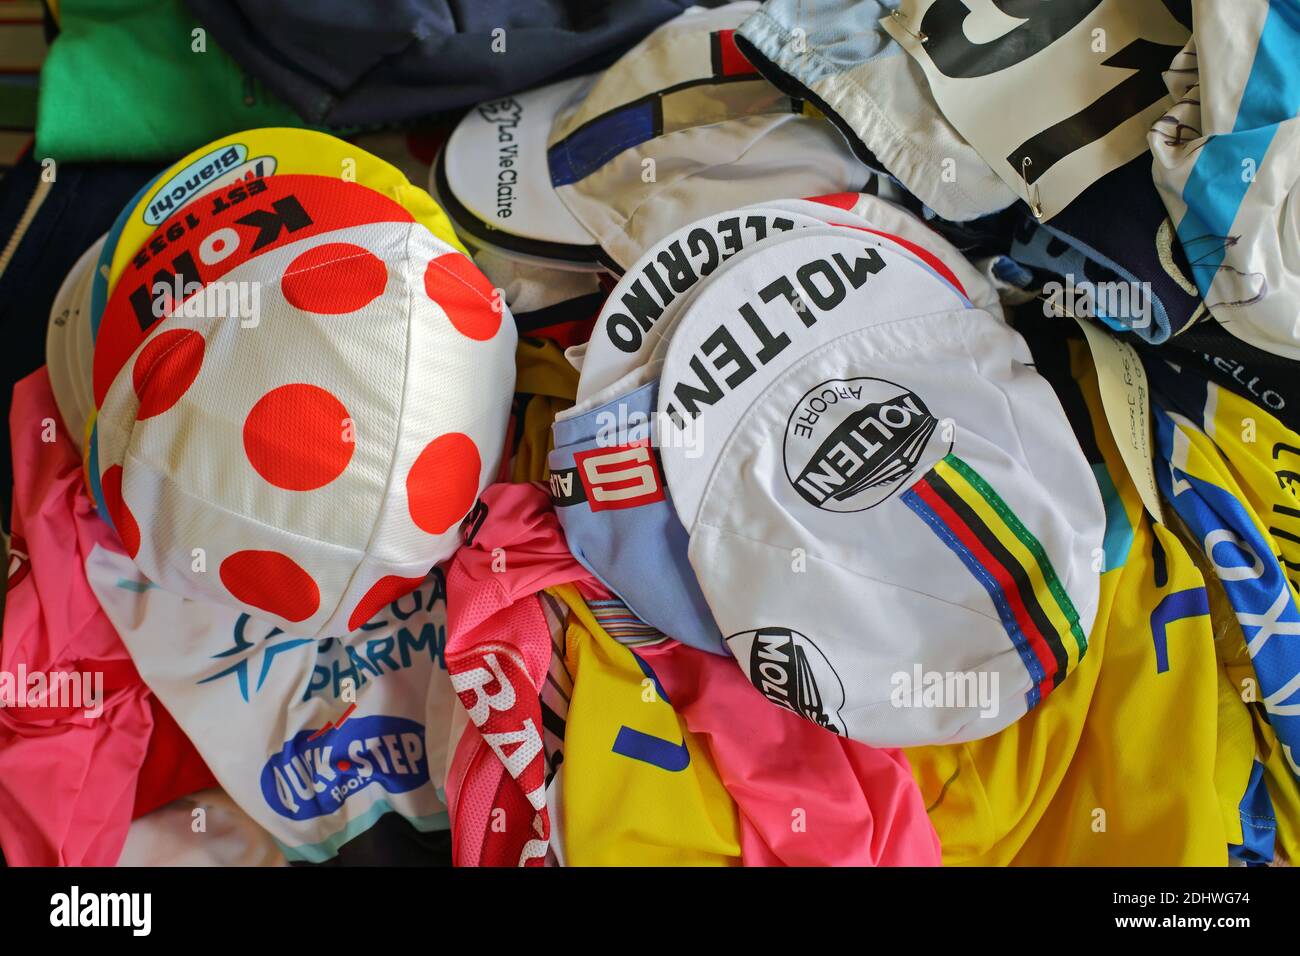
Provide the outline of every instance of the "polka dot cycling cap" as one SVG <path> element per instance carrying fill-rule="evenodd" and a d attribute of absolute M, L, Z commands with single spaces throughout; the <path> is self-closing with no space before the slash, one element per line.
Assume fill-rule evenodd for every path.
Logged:
<path fill-rule="evenodd" d="M 158 174 L 121 211 L 109 231 L 91 278 L 90 329 L 92 340 L 97 337 L 108 298 L 120 280 L 136 288 L 157 272 L 157 257 L 175 237 L 193 221 L 180 211 L 196 203 L 233 204 L 248 195 L 248 182 L 276 175 L 303 174 L 339 177 L 355 181 L 398 202 L 437 237 L 464 252 L 444 212 L 423 189 L 410 183 L 399 169 L 345 140 L 320 132 L 295 128 L 262 128 L 236 132 L 200 147 Z M 91 410 L 85 442 L 87 485 L 103 518 L 111 522 L 98 487 L 97 437 L 93 429 L 96 412 Z M 102 386 L 96 396 L 98 405 L 103 393 Z M 166 221 L 168 231 L 157 229 Z"/>
<path fill-rule="evenodd" d="M 237 606 L 296 635 L 321 637 L 353 630 L 416 584 L 456 547 L 458 525 L 498 467 L 513 382 L 516 333 L 508 311 L 470 260 L 423 225 L 400 203 L 359 183 L 312 175 L 278 175 L 233 186 L 234 194 L 185 208 L 160 226 L 135 263 L 141 281 L 120 281 L 106 305 L 95 354 L 99 478 L 112 523 L 141 571 L 170 592 Z"/>

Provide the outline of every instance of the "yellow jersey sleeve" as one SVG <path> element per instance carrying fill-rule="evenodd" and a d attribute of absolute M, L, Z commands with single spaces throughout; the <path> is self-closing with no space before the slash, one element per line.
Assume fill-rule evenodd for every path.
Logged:
<path fill-rule="evenodd" d="M 563 585 L 546 590 L 569 607 L 564 656 L 574 683 L 566 721 L 563 762 L 565 779 L 561 809 L 566 864 L 577 866 L 724 866 L 741 864 L 738 808 L 725 788 L 704 743 L 686 729 L 648 663 L 604 631 L 573 586 Z"/>

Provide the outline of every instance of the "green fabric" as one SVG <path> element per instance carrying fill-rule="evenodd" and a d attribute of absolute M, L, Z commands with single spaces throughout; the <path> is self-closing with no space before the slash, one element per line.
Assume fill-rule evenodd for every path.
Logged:
<path fill-rule="evenodd" d="M 207 34 L 205 52 L 192 52 L 193 32 L 199 25 L 178 0 L 62 0 L 61 31 L 51 46 L 42 69 L 36 133 L 36 155 L 63 161 L 118 160 L 167 160 L 176 158 L 220 136 L 247 128 L 306 125 L 294 111 L 242 70 Z"/>

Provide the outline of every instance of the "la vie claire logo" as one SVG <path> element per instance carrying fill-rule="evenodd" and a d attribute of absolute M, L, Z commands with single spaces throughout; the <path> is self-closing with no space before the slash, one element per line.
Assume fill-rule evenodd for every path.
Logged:
<path fill-rule="evenodd" d="M 428 763 L 424 746 L 424 726 L 413 720 L 397 716 L 374 715 L 351 719 L 323 735 L 313 730 L 299 730 L 264 766 L 260 780 L 263 797 L 275 812 L 294 821 L 310 819 L 336 812 L 349 797 L 373 785 L 393 794 L 407 793 L 429 782 Z"/>

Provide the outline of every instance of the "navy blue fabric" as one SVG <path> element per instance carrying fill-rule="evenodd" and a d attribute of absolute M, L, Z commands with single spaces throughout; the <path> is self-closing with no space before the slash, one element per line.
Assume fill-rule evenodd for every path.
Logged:
<path fill-rule="evenodd" d="M 24 232 L 7 267 L 0 276 L 0 328 L 5 330 L 4 348 L 0 350 L 0 392 L 4 397 L 5 414 L 0 417 L 0 525 L 9 528 L 12 481 L 12 469 L 8 410 L 14 384 L 45 364 L 45 343 L 49 314 L 60 285 L 80 255 L 108 230 L 124 205 L 160 170 L 157 166 L 129 164 L 61 164 L 54 168 L 55 178 L 34 219 Z M 0 248 L 9 243 L 41 181 L 42 167 L 28 152 L 0 180 Z"/>
<path fill-rule="evenodd" d="M 609 159 L 626 149 L 645 142 L 655 137 L 655 103 L 645 100 L 596 118 L 548 150 L 548 163 L 552 185 L 558 187 L 577 182 L 603 166 Z"/>
<path fill-rule="evenodd" d="M 378 5 L 337 0 L 185 0 L 189 9 L 232 57 L 295 108 L 309 122 L 347 126 L 408 121 L 456 109 L 606 67 L 657 27 L 692 5 L 691 0 L 397 0 Z M 494 30 L 504 30 L 505 52 L 493 51 Z"/>
<path fill-rule="evenodd" d="M 1145 153 L 1094 183 L 1047 223 L 1037 224 L 1022 202 L 1015 206 L 1024 216 L 1009 255 L 1022 265 L 1057 276 L 1073 275 L 1073 282 L 1149 282 L 1152 299 L 1152 323 L 1149 328 L 1130 330 L 1151 344 L 1160 344 L 1188 329 L 1200 307 L 1200 296 L 1186 291 L 1160 261 L 1156 234 L 1169 215 L 1152 181 L 1150 153 Z M 1172 264 L 1190 282 L 1192 272 L 1182 246 L 1175 240 L 1171 247 Z M 1113 327 L 1124 324 L 1119 320 L 1110 323 Z"/>

